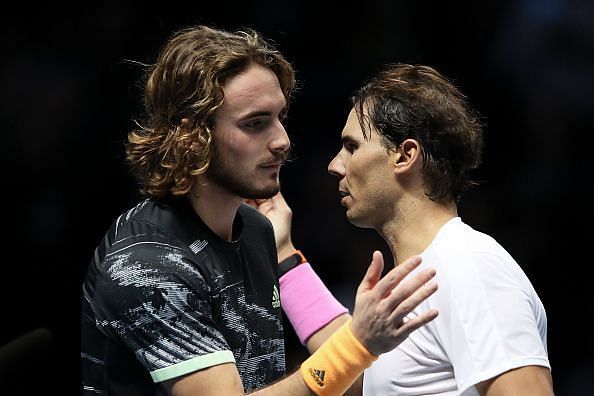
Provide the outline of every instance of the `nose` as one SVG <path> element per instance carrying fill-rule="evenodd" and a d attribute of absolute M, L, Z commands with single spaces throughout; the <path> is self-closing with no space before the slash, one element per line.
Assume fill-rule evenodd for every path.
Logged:
<path fill-rule="evenodd" d="M 270 150 L 275 153 L 281 153 L 287 151 L 290 147 L 290 140 L 286 131 L 284 127 L 280 121 L 277 121 L 277 124 L 274 129 L 274 136 L 270 144 Z"/>
<path fill-rule="evenodd" d="M 341 178 L 345 176 L 345 167 L 339 153 L 331 160 L 328 166 L 328 172 L 332 175 Z"/>

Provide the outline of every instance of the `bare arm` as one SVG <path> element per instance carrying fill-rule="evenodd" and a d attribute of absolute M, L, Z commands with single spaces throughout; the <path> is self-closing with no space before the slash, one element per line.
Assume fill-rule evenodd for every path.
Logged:
<path fill-rule="evenodd" d="M 307 345 L 306 346 L 310 354 L 316 351 L 335 331 L 350 319 L 351 319 L 351 315 L 347 313 L 339 316 L 330 322 L 324 327 L 311 336 L 307 341 Z"/>
<path fill-rule="evenodd" d="M 403 318 L 422 301 L 435 291 L 435 288 L 425 287 L 423 279 L 433 277 L 424 270 L 422 277 L 417 276 L 402 283 L 404 277 L 420 263 L 420 258 L 410 258 L 381 278 L 383 259 L 380 252 L 376 250 L 368 270 L 358 288 L 352 321 L 350 326 L 353 335 L 372 354 L 378 355 L 393 349 L 405 339 L 412 331 L 437 317 L 437 311 L 428 311 L 404 323 Z M 245 395 L 240 377 L 235 365 L 231 363 L 225 363 L 195 372 L 164 384 L 169 393 L 174 396 L 214 395 L 232 396 Z M 312 394 L 299 371 L 272 385 L 249 394 L 264 396 L 281 395 L 308 396 Z M 350 381 L 354 381 L 359 387 L 361 383 L 351 377 Z M 333 326 L 339 324 L 334 319 Z"/>
<path fill-rule="evenodd" d="M 235 365 L 231 363 L 227 363 L 208 368 L 185 376 L 177 380 L 170 381 L 164 385 L 172 396 L 195 396 L 199 395 L 210 396 L 241 396 L 245 394 L 240 377 Z M 282 380 L 272 385 L 248 394 L 256 396 L 263 396 L 284 395 L 288 394 L 298 396 L 309 396 L 314 395 L 304 382 L 299 372 L 295 372 Z"/>
<path fill-rule="evenodd" d="M 476 388 L 481 396 L 550 396 L 554 395 L 552 378 L 550 371 L 547 367 L 535 366 L 526 366 L 508 371 L 496 377 L 476 385 Z"/>

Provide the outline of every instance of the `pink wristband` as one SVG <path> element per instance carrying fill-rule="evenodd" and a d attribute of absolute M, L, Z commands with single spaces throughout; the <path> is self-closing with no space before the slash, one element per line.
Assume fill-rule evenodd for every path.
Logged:
<path fill-rule="evenodd" d="M 307 340 L 316 332 L 338 316 L 349 311 L 331 293 L 308 262 L 299 265 L 280 277 L 280 287 L 281 305 L 302 344 L 306 345 Z"/>

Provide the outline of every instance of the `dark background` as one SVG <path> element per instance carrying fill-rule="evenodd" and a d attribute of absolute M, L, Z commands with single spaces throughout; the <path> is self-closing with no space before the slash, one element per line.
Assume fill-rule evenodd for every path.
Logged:
<path fill-rule="evenodd" d="M 134 184 L 123 163 L 123 142 L 135 116 L 140 115 L 142 69 L 127 60 L 150 64 L 172 30 L 197 22 L 227 29 L 253 27 L 272 40 L 295 66 L 300 84 L 289 114 L 288 128 L 297 158 L 282 173 L 283 191 L 294 212 L 294 242 L 304 251 L 327 284 L 347 306 L 351 306 L 355 290 L 375 248 L 388 253 L 385 243 L 372 231 L 355 228 L 347 222 L 338 201 L 336 181 L 325 168 L 339 146 L 339 136 L 349 110 L 347 98 L 370 75 L 387 62 L 428 63 L 452 78 L 467 96 L 487 124 L 484 163 L 475 176 L 483 182 L 463 197 L 459 213 L 468 224 L 495 237 L 517 260 L 532 281 L 548 313 L 548 345 L 556 392 L 560 395 L 582 395 L 594 391 L 594 343 L 590 325 L 593 313 L 591 255 L 594 190 L 594 169 L 591 156 L 594 121 L 594 5 L 592 1 L 517 1 L 475 2 L 363 1 L 350 6 L 345 3 L 288 1 L 268 2 L 246 0 L 241 2 L 132 4 L 103 3 L 99 5 L 13 4 L 14 11 L 3 11 L 0 33 L 0 122 L 2 141 L 4 230 L 0 295 L 1 309 L 0 346 L 38 328 L 46 328 L 53 338 L 52 349 L 28 358 L 26 381 L 21 386 L 29 395 L 48 388 L 63 394 L 78 394 L 79 288 L 94 248 L 113 219 L 137 199 Z M 306 354 L 290 328 L 286 329 L 289 370 Z"/>

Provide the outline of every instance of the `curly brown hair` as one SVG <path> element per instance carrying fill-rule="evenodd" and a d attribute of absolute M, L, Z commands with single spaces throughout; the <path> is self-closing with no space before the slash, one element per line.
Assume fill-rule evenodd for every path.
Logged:
<path fill-rule="evenodd" d="M 156 197 L 187 194 L 191 189 L 197 176 L 205 173 L 210 164 L 213 127 L 213 116 L 224 100 L 223 87 L 229 79 L 241 73 L 254 63 L 267 67 L 276 74 L 287 103 L 286 113 L 295 81 L 295 74 L 292 66 L 274 46 L 253 30 L 229 32 L 205 26 L 194 26 L 181 29 L 173 34 L 162 49 L 155 64 L 150 67 L 147 73 L 144 97 L 146 122 L 136 122 L 137 128 L 129 132 L 126 147 L 126 158 L 133 174 L 140 184 L 140 192 L 145 195 Z"/>
<path fill-rule="evenodd" d="M 352 96 L 352 103 L 356 111 L 365 137 L 368 138 L 371 127 L 382 136 L 384 144 L 389 151 L 397 148 L 405 139 L 412 138 L 420 143 L 423 162 L 423 175 L 427 196 L 438 202 L 458 201 L 462 192 L 477 183 L 469 179 L 469 172 L 480 165 L 483 145 L 483 128 L 476 112 L 469 107 L 465 97 L 453 83 L 433 68 L 425 65 L 396 64 L 387 67 L 372 78 Z"/>

